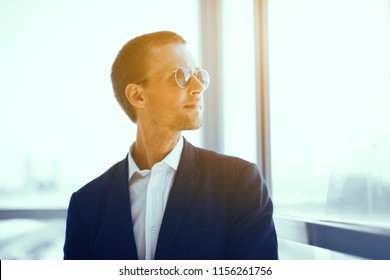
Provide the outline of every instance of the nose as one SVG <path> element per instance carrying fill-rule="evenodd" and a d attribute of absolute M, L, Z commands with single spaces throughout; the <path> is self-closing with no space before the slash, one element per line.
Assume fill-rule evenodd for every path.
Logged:
<path fill-rule="evenodd" d="M 192 95 L 197 95 L 203 93 L 204 89 L 203 85 L 200 82 L 192 72 L 188 87 L 189 94 Z"/>

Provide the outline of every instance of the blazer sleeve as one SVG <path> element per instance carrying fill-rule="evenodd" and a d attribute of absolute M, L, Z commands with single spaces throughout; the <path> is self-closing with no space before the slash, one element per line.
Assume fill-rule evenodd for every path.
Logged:
<path fill-rule="evenodd" d="M 88 230 L 87 221 L 82 215 L 80 208 L 79 202 L 77 197 L 77 193 L 73 193 L 69 203 L 67 220 L 65 241 L 64 248 L 64 259 L 75 260 L 89 259 L 93 259 L 93 258 L 90 252 L 90 239 L 88 235 Z"/>
<path fill-rule="evenodd" d="M 278 253 L 276 233 L 272 216 L 273 214 L 273 205 L 268 193 L 268 190 L 265 181 L 256 165 L 248 163 L 239 171 L 232 193 L 229 210 L 230 211 L 229 236 L 227 255 L 227 259 L 278 259 Z"/>

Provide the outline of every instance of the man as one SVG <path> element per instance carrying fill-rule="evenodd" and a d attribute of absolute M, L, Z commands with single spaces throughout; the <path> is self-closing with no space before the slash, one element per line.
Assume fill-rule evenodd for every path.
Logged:
<path fill-rule="evenodd" d="M 197 65 L 187 48 L 183 38 L 173 32 L 157 32 L 140 36 L 131 40 L 122 48 L 113 64 L 111 77 L 116 98 L 127 115 L 137 126 L 137 136 L 126 158 L 116 164 L 103 174 L 73 194 L 69 205 L 64 253 L 64 259 L 277 259 L 277 240 L 272 218 L 272 204 L 263 178 L 255 165 L 240 159 L 221 155 L 214 152 L 194 147 L 181 136 L 181 131 L 197 129 L 202 125 L 203 95 L 209 83 L 209 74 Z"/>

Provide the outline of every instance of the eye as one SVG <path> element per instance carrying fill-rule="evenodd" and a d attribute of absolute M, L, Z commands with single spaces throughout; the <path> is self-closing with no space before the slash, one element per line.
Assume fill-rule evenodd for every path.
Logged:
<path fill-rule="evenodd" d="M 168 76 L 168 78 L 170 83 L 175 84 L 176 84 L 176 82 L 175 73 L 174 73 Z"/>

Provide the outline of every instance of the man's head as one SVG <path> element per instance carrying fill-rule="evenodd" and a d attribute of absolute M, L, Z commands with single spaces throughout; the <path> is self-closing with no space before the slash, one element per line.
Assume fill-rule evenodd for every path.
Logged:
<path fill-rule="evenodd" d="M 164 127 L 173 131 L 199 128 L 202 123 L 203 97 L 202 93 L 207 88 L 209 79 L 208 73 L 200 68 L 195 62 L 191 54 L 185 46 L 186 41 L 174 32 L 163 31 L 139 36 L 129 41 L 120 51 L 112 67 L 111 77 L 116 99 L 133 122 L 139 123 L 141 121 L 149 126 Z"/>
<path fill-rule="evenodd" d="M 150 53 L 153 48 L 161 45 L 174 43 L 175 44 L 185 44 L 186 42 L 182 37 L 175 33 L 166 31 L 160 32 L 147 34 L 134 38 L 126 43 L 119 52 L 112 66 L 111 78 L 114 92 L 116 98 L 121 107 L 133 122 L 136 122 L 136 115 L 135 110 L 128 101 L 125 94 L 126 85 L 133 83 L 137 83 L 143 80 L 146 76 L 148 70 L 151 66 L 150 57 Z M 147 81 L 145 81 L 145 86 L 147 86 Z"/>

